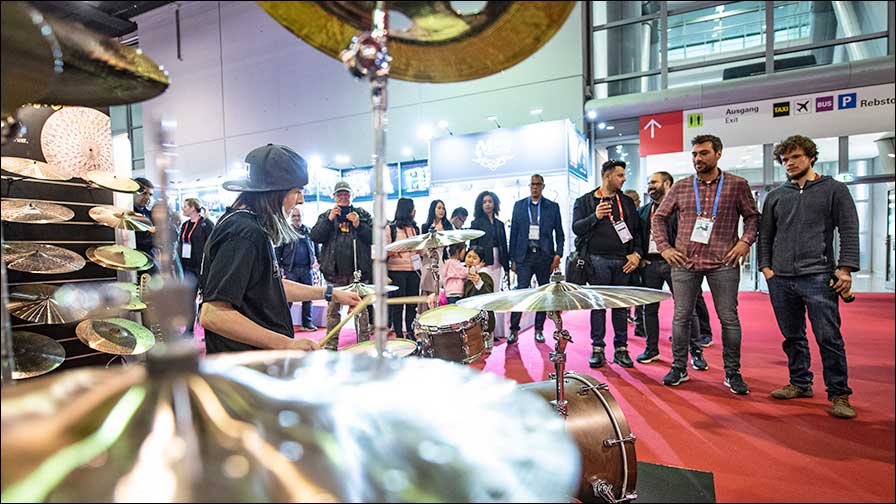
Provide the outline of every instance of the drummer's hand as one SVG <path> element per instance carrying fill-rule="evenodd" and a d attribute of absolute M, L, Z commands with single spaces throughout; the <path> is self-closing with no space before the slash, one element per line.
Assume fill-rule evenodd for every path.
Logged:
<path fill-rule="evenodd" d="M 561 256 L 557 255 L 555 255 L 553 259 L 551 264 L 550 271 L 552 272 L 556 271 L 559 267 L 561 262 Z"/>
<path fill-rule="evenodd" d="M 330 212 L 328 218 L 330 221 L 334 221 L 341 213 L 341 209 L 337 204 Z"/>
<path fill-rule="evenodd" d="M 334 290 L 332 294 L 333 300 L 337 303 L 343 305 L 354 306 L 361 302 L 361 298 L 357 293 Z"/>
<path fill-rule="evenodd" d="M 288 340 L 287 346 L 288 347 L 284 349 L 293 350 L 312 351 L 316 350 L 320 350 L 320 346 L 318 342 L 312 339 L 306 338 L 296 338 Z"/>
<path fill-rule="evenodd" d="M 353 227 L 358 228 L 358 227 L 360 223 L 359 215 L 355 212 L 354 211 L 349 213 L 346 217 L 346 219 L 352 223 Z"/>

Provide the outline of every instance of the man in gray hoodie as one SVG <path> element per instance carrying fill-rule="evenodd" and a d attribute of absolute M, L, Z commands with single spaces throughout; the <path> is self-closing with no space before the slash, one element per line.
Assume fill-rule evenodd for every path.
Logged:
<path fill-rule="evenodd" d="M 852 392 L 847 383 L 847 365 L 844 343 L 840 329 L 838 295 L 848 296 L 852 282 L 851 273 L 859 270 L 859 224 L 855 204 L 845 184 L 815 172 L 813 167 L 818 155 L 815 143 L 805 136 L 793 135 L 775 147 L 774 156 L 786 169 L 789 181 L 769 193 L 763 207 L 760 227 L 759 268 L 766 278 L 771 302 L 780 329 L 784 337 L 783 349 L 788 358 L 790 383 L 770 393 L 773 398 L 782 400 L 813 396 L 810 357 L 805 321 L 807 311 L 823 362 L 823 375 L 828 397 L 832 404 L 832 415 L 839 418 L 854 418 L 855 412 L 848 402 Z M 840 237 L 839 258 L 834 257 L 833 237 L 835 227 Z"/>

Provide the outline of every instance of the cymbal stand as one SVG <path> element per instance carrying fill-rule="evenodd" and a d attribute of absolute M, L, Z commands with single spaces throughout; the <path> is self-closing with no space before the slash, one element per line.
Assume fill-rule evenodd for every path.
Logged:
<path fill-rule="evenodd" d="M 356 343 L 360 343 L 369 340 L 369 326 L 370 322 L 368 314 L 368 310 L 365 309 L 354 318 L 354 323 L 356 334 Z M 362 283 L 362 272 L 358 269 L 356 269 L 353 276 L 354 284 L 359 285 Z M 364 324 L 367 328 L 362 340 L 361 323 L 362 317 L 366 320 L 366 324 Z M 357 260 L 355 260 L 355 264 L 357 264 Z"/>
<path fill-rule="evenodd" d="M 556 382 L 556 400 L 552 402 L 558 413 L 565 418 L 567 417 L 567 402 L 565 398 L 565 389 L 564 384 L 566 355 L 565 351 L 566 345 L 573 340 L 568 331 L 564 329 L 562 323 L 561 312 L 557 311 L 551 311 L 546 314 L 554 323 L 556 328 L 553 335 L 556 342 L 554 351 L 550 353 L 550 359 L 554 364 L 555 368 L 555 372 L 552 377 Z"/>

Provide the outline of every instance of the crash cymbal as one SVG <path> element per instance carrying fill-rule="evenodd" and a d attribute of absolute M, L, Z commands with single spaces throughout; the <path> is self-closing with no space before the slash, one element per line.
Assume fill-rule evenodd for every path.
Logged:
<path fill-rule="evenodd" d="M 386 251 L 397 252 L 423 250 L 448 246 L 453 244 L 460 243 L 479 238 L 485 234 L 483 231 L 470 229 L 439 231 L 435 230 L 390 243 L 386 247 Z"/>
<path fill-rule="evenodd" d="M 93 170 L 85 172 L 82 176 L 84 180 L 96 186 L 118 192 L 129 193 L 137 192 L 140 188 L 139 184 L 131 178 L 119 177 L 110 172 L 106 171 Z"/>
<path fill-rule="evenodd" d="M 147 220 L 143 215 L 132 211 L 116 207 L 108 206 L 98 206 L 90 209 L 88 213 L 92 219 L 101 224 L 112 228 L 135 231 L 154 231 L 155 228 Z"/>
<path fill-rule="evenodd" d="M 497 312 L 528 312 L 582 310 L 620 308 L 650 304 L 670 298 L 671 294 L 661 290 L 636 287 L 614 286 L 582 286 L 559 280 L 562 276 L 554 275 L 550 283 L 539 287 L 480 295 L 460 300 L 457 304 L 462 307 Z"/>
<path fill-rule="evenodd" d="M 53 298 L 62 306 L 87 312 L 84 318 L 108 318 L 118 316 L 125 311 L 137 311 L 146 309 L 147 305 L 142 301 L 139 285 L 125 282 L 79 282 L 62 285 L 56 292 Z"/>
<path fill-rule="evenodd" d="M 26 177 L 44 180 L 57 180 L 62 181 L 71 179 L 72 175 L 62 168 L 43 162 L 35 160 L 23 158 L 7 156 L 3 156 L 0 160 L 0 168 L 5 171 Z"/>
<path fill-rule="evenodd" d="M 64 107 L 49 116 L 41 130 L 40 136 L 41 150 L 48 163 L 66 167 L 74 177 L 81 177 L 89 171 L 104 171 L 109 172 L 113 171 L 112 154 L 111 122 L 109 116 L 95 109 L 83 107 Z"/>
<path fill-rule="evenodd" d="M 12 377 L 17 380 L 39 376 L 47 373 L 60 366 L 64 360 L 66 355 L 63 346 L 53 339 L 43 335 L 26 331 L 12 331 L 15 367 Z"/>
<path fill-rule="evenodd" d="M 362 282 L 354 282 L 346 286 L 339 287 L 335 287 L 334 290 L 357 293 L 362 298 L 375 293 L 375 285 L 360 283 Z M 385 285 L 385 292 L 392 292 L 398 290 L 398 286 L 390 285 Z"/>
<path fill-rule="evenodd" d="M 100 320 L 83 320 L 76 328 L 76 334 L 81 342 L 93 349 L 102 352 L 117 355 L 138 355 L 146 352 L 154 346 L 155 338 L 152 332 L 145 327 L 130 320 L 119 318 L 111 318 Z"/>
<path fill-rule="evenodd" d="M 93 262 L 107 268 L 119 270 L 132 271 L 142 271 L 152 268 L 153 264 L 152 258 L 143 252 L 135 249 L 118 245 L 110 245 L 112 246 L 90 247 L 86 252 L 87 258 Z"/>
<path fill-rule="evenodd" d="M 70 209 L 64 206 L 35 200 L 20 200 L 4 199 L 1 206 L 2 220 L 12 222 L 39 224 L 57 223 L 68 221 L 74 217 L 74 212 Z"/>
<path fill-rule="evenodd" d="M 392 2 L 387 7 L 406 16 L 412 25 L 406 29 L 399 28 L 400 21 L 393 16 L 390 24 L 388 50 L 392 57 L 390 77 L 401 80 L 424 82 L 454 82 L 481 78 L 506 69 L 520 62 L 543 46 L 562 26 L 575 5 L 572 1 L 487 2 L 480 12 L 459 15 L 447 0 L 427 2 Z M 279 23 L 312 46 L 332 57 L 339 59 L 340 53 L 359 32 L 371 31 L 372 25 L 372 2 L 312 2 L 260 1 L 261 7 Z"/>
<path fill-rule="evenodd" d="M 87 312 L 80 309 L 74 309 L 60 305 L 54 296 L 58 286 L 43 284 L 31 285 L 12 286 L 9 290 L 9 303 L 7 307 L 10 314 L 21 319 L 40 324 L 61 324 L 74 322 L 83 319 Z"/>
<path fill-rule="evenodd" d="M 57 274 L 70 273 L 82 269 L 86 264 L 84 258 L 78 254 L 67 249 L 47 244 L 31 243 L 3 243 L 3 259 L 10 269 L 29 273 L 46 274 Z"/>
<path fill-rule="evenodd" d="M 162 93 L 169 85 L 167 73 L 140 51 L 94 33 L 80 25 L 43 16 L 24 2 L 3 2 L 3 44 L 2 49 L 3 73 L 3 114 L 14 112 L 15 108 L 28 102 L 67 105 L 102 106 L 126 104 L 145 101 Z M 16 28 L 7 34 L 7 25 Z"/>

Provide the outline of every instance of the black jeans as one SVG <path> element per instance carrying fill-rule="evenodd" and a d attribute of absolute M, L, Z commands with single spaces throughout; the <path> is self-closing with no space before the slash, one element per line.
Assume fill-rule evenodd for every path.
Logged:
<path fill-rule="evenodd" d="M 540 251 L 534 254 L 530 251 L 528 251 L 525 260 L 516 264 L 517 284 L 516 289 L 523 289 L 530 288 L 532 276 L 535 276 L 539 286 L 549 284 L 551 273 L 550 268 L 553 257 Z M 510 331 L 519 331 L 522 314 L 518 312 L 512 312 L 510 319 Z M 535 329 L 539 331 L 543 330 L 546 317 L 546 312 L 536 312 L 535 321 Z"/>
<path fill-rule="evenodd" d="M 588 279 L 588 285 L 628 286 L 630 274 L 623 272 L 623 267 L 626 263 L 627 259 L 607 256 L 589 255 L 592 266 L 592 273 Z M 628 308 L 613 308 L 611 317 L 614 330 L 614 348 L 627 347 L 627 324 Z M 591 310 L 591 335 L 592 345 L 601 348 L 605 347 L 606 321 L 606 309 Z"/>
<path fill-rule="evenodd" d="M 829 273 L 788 277 L 774 276 L 767 282 L 772 306 L 780 329 L 784 338 L 783 349 L 787 356 L 791 384 L 803 388 L 812 387 L 813 375 L 811 368 L 811 358 L 806 331 L 806 316 L 807 312 L 820 352 L 823 365 L 823 376 L 829 400 L 838 395 L 850 395 L 852 392 L 848 385 L 848 376 L 844 342 L 840 329 L 839 296 L 828 284 Z"/>
<path fill-rule="evenodd" d="M 306 285 L 313 285 L 311 268 L 307 267 L 298 267 L 284 273 L 287 279 L 293 281 Z M 312 324 L 312 301 L 304 301 L 302 304 L 302 325 L 307 327 Z"/>
<path fill-rule="evenodd" d="M 413 324 L 417 314 L 416 309 L 417 304 L 406 304 L 402 305 L 389 305 L 390 320 L 397 337 L 401 338 L 405 337 L 402 328 L 402 318 L 404 318 L 405 328 L 409 339 L 415 339 L 414 336 Z M 398 290 L 391 292 L 388 297 L 394 297 L 417 296 L 420 292 L 420 273 L 416 271 L 388 271 L 388 275 L 391 280 L 393 285 L 397 286 Z M 404 317 L 401 316 L 404 311 Z"/>
<path fill-rule="evenodd" d="M 658 259 L 650 261 L 640 272 L 646 288 L 661 289 L 665 281 L 673 293 L 671 267 L 665 260 Z M 659 327 L 658 312 L 660 303 L 653 303 L 644 306 L 643 328 L 646 335 L 646 352 L 658 352 Z M 690 350 L 693 355 L 701 353 L 699 325 L 695 312 L 691 320 L 690 338 Z M 699 294 L 698 299 L 703 297 Z"/>

